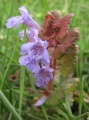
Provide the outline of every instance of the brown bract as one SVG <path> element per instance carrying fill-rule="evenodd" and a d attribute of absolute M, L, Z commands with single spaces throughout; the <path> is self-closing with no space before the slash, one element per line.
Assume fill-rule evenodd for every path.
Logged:
<path fill-rule="evenodd" d="M 66 36 L 68 32 L 68 24 L 72 23 L 71 22 L 71 20 L 70 20 L 73 15 L 74 14 L 68 14 L 64 17 L 62 17 L 60 13 L 56 11 L 51 11 L 53 12 L 48 12 L 45 17 L 45 18 L 41 27 L 41 30 L 39 32 L 39 37 L 43 40 L 47 40 L 48 41 L 50 46 L 54 46 L 52 45 L 56 46 L 58 44 L 62 43 L 62 42 Z"/>
<path fill-rule="evenodd" d="M 57 46 L 54 53 L 56 54 L 54 54 L 55 58 L 60 58 L 61 56 L 62 55 L 66 53 L 67 53 L 68 49 L 74 45 L 75 45 L 75 43 L 79 38 L 79 33 L 78 28 L 76 28 L 72 29 L 69 33 L 68 32 L 64 40 L 61 44 Z"/>

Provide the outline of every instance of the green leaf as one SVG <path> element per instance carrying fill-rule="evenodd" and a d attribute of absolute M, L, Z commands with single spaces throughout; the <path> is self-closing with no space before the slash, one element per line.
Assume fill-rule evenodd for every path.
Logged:
<path fill-rule="evenodd" d="M 60 69 L 60 73 L 65 77 L 67 77 L 69 73 L 70 73 L 73 68 L 73 67 L 77 61 L 78 60 L 77 56 L 78 50 L 78 46 L 76 45 L 68 49 L 68 52 L 62 57 L 58 60 L 58 65 Z"/>
<path fill-rule="evenodd" d="M 52 90 L 52 92 L 48 98 L 46 102 L 46 104 L 53 105 L 57 105 L 59 101 L 60 100 L 64 100 L 68 99 L 70 103 L 70 105 L 71 105 L 73 101 L 72 98 L 71 93 L 76 90 L 77 85 L 79 81 L 79 79 L 77 78 L 72 78 L 72 79 L 64 81 L 57 86 L 54 90 L 53 92 Z"/>

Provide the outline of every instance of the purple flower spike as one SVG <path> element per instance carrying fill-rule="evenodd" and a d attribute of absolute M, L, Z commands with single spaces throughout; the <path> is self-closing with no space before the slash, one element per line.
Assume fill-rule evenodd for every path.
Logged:
<path fill-rule="evenodd" d="M 48 67 L 44 66 L 42 68 L 41 67 L 39 71 L 34 73 L 33 76 L 35 79 L 36 77 L 36 82 L 35 83 L 37 87 L 41 87 L 42 88 L 46 86 L 51 79 L 52 81 L 53 76 L 52 71 L 53 73 L 53 69 L 52 69 L 47 66 Z"/>
<path fill-rule="evenodd" d="M 28 26 L 34 28 L 38 30 L 40 30 L 40 26 L 32 19 L 27 10 L 24 6 L 21 6 L 19 9 L 22 16 L 22 18 L 24 22 L 23 23 Z"/>
<path fill-rule="evenodd" d="M 24 30 L 21 30 L 23 31 L 19 32 L 19 36 L 20 40 L 23 40 L 24 36 Z"/>
<path fill-rule="evenodd" d="M 12 28 L 14 26 L 19 27 L 17 26 L 23 22 L 22 17 L 18 16 L 15 17 L 12 17 L 8 19 L 6 24 L 7 28 Z"/>

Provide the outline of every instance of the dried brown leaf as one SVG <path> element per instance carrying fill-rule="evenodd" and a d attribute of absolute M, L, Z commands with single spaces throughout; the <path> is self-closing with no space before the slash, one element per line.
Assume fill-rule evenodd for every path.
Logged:
<path fill-rule="evenodd" d="M 71 14 L 68 14 L 59 21 L 58 21 L 60 24 L 60 30 L 58 34 L 57 35 L 58 41 L 62 40 L 67 34 L 68 32 L 68 27 L 69 29 L 68 24 L 72 23 L 71 22 L 71 20 L 70 20 L 73 15 L 74 17 L 74 15 L 70 13 Z"/>
<path fill-rule="evenodd" d="M 68 52 L 66 51 L 75 44 L 75 43 L 79 38 L 79 33 L 78 28 L 75 28 L 71 30 L 67 35 L 65 39 L 62 43 L 62 44 L 59 45 L 55 50 L 54 58 L 55 57 L 56 58 L 60 58 L 61 56 L 62 55 Z"/>

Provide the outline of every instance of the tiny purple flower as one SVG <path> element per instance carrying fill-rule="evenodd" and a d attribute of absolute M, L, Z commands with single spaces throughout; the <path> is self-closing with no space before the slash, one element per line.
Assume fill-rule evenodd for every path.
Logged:
<path fill-rule="evenodd" d="M 23 40 L 24 36 L 24 30 L 23 30 L 19 32 L 19 36 L 20 40 Z"/>
<path fill-rule="evenodd" d="M 41 66 L 43 67 L 38 70 L 40 71 L 35 72 L 33 75 L 34 78 L 36 78 L 36 82 L 35 83 L 37 87 L 41 87 L 42 88 L 46 86 L 51 79 L 52 81 L 53 76 L 52 71 L 53 73 L 53 69 L 52 69 L 47 66 Z"/>

